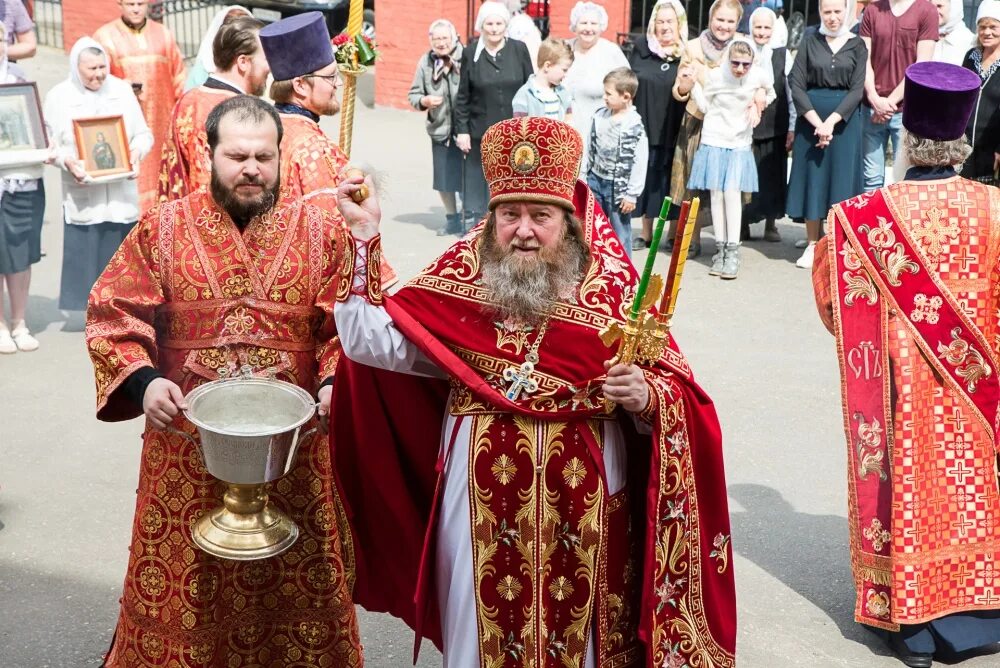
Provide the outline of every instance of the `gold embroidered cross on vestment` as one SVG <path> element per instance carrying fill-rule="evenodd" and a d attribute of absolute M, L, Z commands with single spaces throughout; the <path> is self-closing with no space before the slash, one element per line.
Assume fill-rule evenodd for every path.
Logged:
<path fill-rule="evenodd" d="M 956 241 L 960 230 L 955 220 L 948 220 L 946 225 L 941 223 L 945 213 L 936 207 L 932 207 L 926 213 L 926 220 L 917 221 L 914 225 L 912 232 L 914 239 L 921 243 L 930 260 L 937 260 L 943 250 L 942 241 Z"/>

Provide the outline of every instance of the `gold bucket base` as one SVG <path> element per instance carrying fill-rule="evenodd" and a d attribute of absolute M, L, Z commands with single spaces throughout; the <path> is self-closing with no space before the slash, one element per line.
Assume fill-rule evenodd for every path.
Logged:
<path fill-rule="evenodd" d="M 192 537 L 197 546 L 209 554 L 226 559 L 244 561 L 268 558 L 281 554 L 290 548 L 298 538 L 299 530 L 287 515 L 269 505 L 265 484 L 243 484 L 227 483 L 228 487 L 223 499 L 224 506 L 210 511 L 193 526 Z"/>

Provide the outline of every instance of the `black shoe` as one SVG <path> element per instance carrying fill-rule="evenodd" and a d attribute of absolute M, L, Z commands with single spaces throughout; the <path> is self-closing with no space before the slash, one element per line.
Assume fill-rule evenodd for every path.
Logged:
<path fill-rule="evenodd" d="M 901 662 L 910 668 L 931 668 L 933 663 L 933 654 L 912 652 L 907 646 L 902 636 L 898 633 L 889 633 L 889 646 L 897 656 Z"/>
<path fill-rule="evenodd" d="M 635 251 L 644 250 L 649 248 L 649 242 L 642 238 L 637 236 L 632 239 L 632 250 Z"/>
<path fill-rule="evenodd" d="M 702 251 L 700 242 L 692 242 L 689 247 L 687 259 L 691 260 L 700 256 Z"/>
<path fill-rule="evenodd" d="M 460 213 L 456 213 L 454 214 L 446 214 L 446 223 L 445 227 L 438 230 L 438 236 L 456 235 L 460 235 L 464 232 Z"/>
<path fill-rule="evenodd" d="M 740 241 L 748 241 L 752 239 L 750 229 L 749 222 L 744 220 L 741 225 Z"/>

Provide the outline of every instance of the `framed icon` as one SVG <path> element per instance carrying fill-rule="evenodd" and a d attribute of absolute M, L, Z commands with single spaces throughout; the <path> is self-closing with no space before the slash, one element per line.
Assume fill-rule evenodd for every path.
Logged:
<path fill-rule="evenodd" d="M 33 81 L 28 83 L 0 84 L 0 151 L 5 154 L 5 163 L 28 163 L 44 161 L 48 153 L 48 138 L 42 114 L 42 109 L 37 87 Z"/>
<path fill-rule="evenodd" d="M 73 119 L 73 125 L 78 155 L 84 166 L 84 170 L 91 178 L 132 175 L 132 168 L 128 140 L 122 115 Z"/>

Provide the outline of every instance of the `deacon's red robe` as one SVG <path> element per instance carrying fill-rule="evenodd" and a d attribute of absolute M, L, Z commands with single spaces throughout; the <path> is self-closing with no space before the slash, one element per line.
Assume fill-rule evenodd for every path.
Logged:
<path fill-rule="evenodd" d="M 203 188 L 208 188 L 211 180 L 211 159 L 205 126 L 209 113 L 220 103 L 236 95 L 234 91 L 203 86 L 188 91 L 182 96 L 173 109 L 168 133 L 164 142 L 159 168 L 157 201 L 164 202 L 183 197 Z"/>
<path fill-rule="evenodd" d="M 327 210 L 343 225 L 345 224 L 337 206 L 336 189 L 341 179 L 341 173 L 348 164 L 348 158 L 336 143 L 324 133 L 317 122 L 298 114 L 280 113 L 283 129 L 280 171 L 282 197 L 298 198 L 307 197 L 311 203 Z M 383 288 L 387 288 L 397 281 L 396 271 L 383 258 L 382 265 Z"/>
<path fill-rule="evenodd" d="M 134 418 L 142 413 L 118 388 L 138 368 L 153 366 L 187 393 L 218 376 L 219 369 L 249 365 L 258 373 L 273 368 L 278 377 L 315 393 L 321 380 L 331 375 L 339 357 L 332 311 L 341 282 L 338 271 L 348 239 L 339 224 L 320 208 L 293 202 L 251 222 L 242 233 L 205 192 L 199 192 L 152 209 L 131 232 L 91 291 L 86 341 L 95 370 L 98 417 L 107 422 Z M 291 549 L 278 557 L 244 562 L 220 559 L 203 552 L 191 541 L 191 527 L 205 512 L 221 504 L 223 485 L 206 472 L 197 449 L 181 437 L 147 427 L 144 436 L 130 557 L 115 640 L 107 658 L 108 667 L 186 666 L 211 667 L 361 666 L 362 656 L 350 587 L 353 577 L 353 554 L 334 483 L 325 437 L 304 440 L 292 471 L 269 486 L 270 501 L 290 516 L 303 533 Z M 174 426 L 196 435 L 193 425 L 180 417 Z"/>
<path fill-rule="evenodd" d="M 147 20 L 141 29 L 133 30 L 120 19 L 116 19 L 98 29 L 93 37 L 104 46 L 109 56 L 110 73 L 124 80 L 144 85 L 138 97 L 144 117 L 153 134 L 154 141 L 152 149 L 140 164 L 138 182 L 141 212 L 145 212 L 156 203 L 162 146 L 170 126 L 171 111 L 183 92 L 186 75 L 183 57 L 170 30 L 159 22 Z"/>
<path fill-rule="evenodd" d="M 352 530 L 358 565 L 355 599 L 368 609 L 394 613 L 440 645 L 441 631 L 434 593 L 435 547 L 444 455 L 439 449 L 443 418 L 472 420 L 470 443 L 455 443 L 450 428 L 444 435 L 445 447 L 468 447 L 475 609 L 481 665 L 584 666 L 588 639 L 596 628 L 597 666 L 735 666 L 735 597 L 727 505 L 719 427 L 711 401 L 694 382 L 686 360 L 673 344 L 656 364 L 645 369 L 653 401 L 641 417 L 652 427 L 652 438 L 637 435 L 631 416 L 605 410 L 601 389 L 608 352 L 597 335 L 608 323 L 623 321 L 625 305 L 637 284 L 636 274 L 589 189 L 581 182 L 577 189 L 577 208 L 594 261 L 572 300 L 557 302 L 538 354 L 538 392 L 512 401 L 504 397 L 503 370 L 523 363 L 528 341 L 500 325 L 486 310 L 479 276 L 478 233 L 461 240 L 384 304 L 396 327 L 451 379 L 449 384 L 363 367 L 343 357 L 335 381 L 333 450 Z M 619 494 L 608 495 L 599 423 L 620 420 L 631 469 L 629 485 Z M 382 304 L 377 269 L 378 241 L 368 246 L 368 300 Z"/>
<path fill-rule="evenodd" d="M 944 180 L 904 181 L 834 206 L 829 217 L 830 233 L 817 248 L 813 277 L 820 314 L 837 339 L 848 455 L 850 549 L 857 595 L 855 620 L 894 631 L 902 624 L 920 624 L 954 613 L 1000 609 L 1000 501 L 995 433 L 1000 386 L 997 379 L 1000 338 L 1000 191 L 969 180 L 956 177 Z"/>

